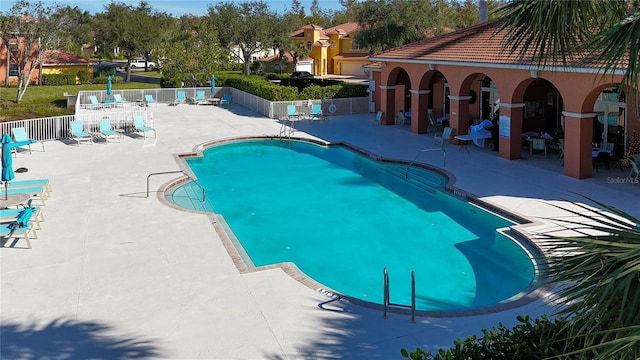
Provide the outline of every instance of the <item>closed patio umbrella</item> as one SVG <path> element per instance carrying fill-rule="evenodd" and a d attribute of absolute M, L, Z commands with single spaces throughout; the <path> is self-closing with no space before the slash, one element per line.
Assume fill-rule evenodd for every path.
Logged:
<path fill-rule="evenodd" d="M 215 76 L 213 75 L 211 75 L 211 92 L 212 96 L 214 95 L 215 91 Z"/>
<path fill-rule="evenodd" d="M 107 95 L 111 95 L 112 93 L 112 79 L 110 74 L 107 79 L 107 88 L 106 93 Z"/>
<path fill-rule="evenodd" d="M 1 166 L 2 164 L 1 180 L 4 184 L 5 188 L 5 200 L 9 199 L 8 198 L 8 182 L 14 179 L 15 175 L 12 168 L 12 164 L 11 149 L 15 147 L 29 144 L 35 142 L 34 140 L 23 141 L 19 142 L 12 142 L 11 136 L 6 132 L 1 139 L 2 147 Z"/>

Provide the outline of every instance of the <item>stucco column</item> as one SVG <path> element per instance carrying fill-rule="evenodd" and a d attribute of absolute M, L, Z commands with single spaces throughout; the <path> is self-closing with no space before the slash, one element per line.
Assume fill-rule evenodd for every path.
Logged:
<path fill-rule="evenodd" d="M 521 158 L 522 152 L 522 138 L 524 103 L 501 103 L 499 105 L 500 112 L 499 131 L 499 156 L 509 160 Z"/>
<path fill-rule="evenodd" d="M 410 91 L 412 98 L 412 105 L 411 128 L 411 132 L 419 134 L 426 133 L 428 128 L 427 110 L 429 109 L 428 94 L 431 92 L 428 90 L 416 90 L 412 89 Z"/>
<path fill-rule="evenodd" d="M 396 86 L 385 86 L 381 85 L 380 88 L 381 92 L 380 96 L 381 102 L 381 109 L 384 113 L 383 117 L 381 120 L 382 125 L 395 125 L 395 100 Z"/>
<path fill-rule="evenodd" d="M 453 130 L 452 131 L 452 137 L 456 135 L 465 134 L 469 133 L 469 99 L 471 99 L 471 96 L 465 96 L 449 95 L 450 103 L 450 126 Z"/>
<path fill-rule="evenodd" d="M 578 179 L 589 178 L 592 176 L 592 145 L 593 117 L 597 114 L 593 113 L 583 113 L 564 111 L 562 113 L 565 118 L 565 126 L 564 131 L 565 135 L 564 154 L 564 174 Z"/>

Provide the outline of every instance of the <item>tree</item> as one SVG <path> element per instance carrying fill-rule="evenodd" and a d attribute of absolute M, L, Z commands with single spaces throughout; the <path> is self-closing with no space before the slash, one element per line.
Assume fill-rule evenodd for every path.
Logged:
<path fill-rule="evenodd" d="M 91 27 L 92 17 L 89 12 L 83 11 L 77 7 L 73 7 L 67 6 L 58 7 L 51 17 L 54 20 L 58 19 L 58 23 L 64 24 L 64 28 L 60 29 L 55 44 L 51 44 L 55 49 L 64 50 L 76 54 L 82 54 L 82 45 L 92 43 L 91 32 Z"/>
<path fill-rule="evenodd" d="M 640 3 L 633 1 L 615 1 L 603 0 L 581 1 L 545 1 L 523 0 L 508 3 L 497 11 L 503 28 L 510 28 L 510 33 L 506 43 L 509 44 L 508 50 L 523 56 L 528 53 L 534 53 L 537 64 L 544 65 L 556 61 L 566 64 L 578 56 L 592 56 L 596 62 L 601 61 L 605 64 L 602 70 L 603 74 L 611 73 L 615 68 L 625 68 L 622 84 L 638 90 L 638 78 L 640 74 Z M 624 65 L 627 60 L 629 65 Z"/>
<path fill-rule="evenodd" d="M 572 335 L 583 338 L 586 344 L 585 350 L 597 349 L 597 359 L 622 358 L 637 358 L 640 353 L 637 342 L 640 338 L 640 290 L 638 282 L 640 275 L 640 232 L 639 221 L 611 207 L 604 207 L 628 221 L 624 224 L 618 218 L 600 214 L 591 218 L 596 225 L 570 224 L 583 227 L 585 234 L 562 241 L 552 253 L 550 284 L 560 286 L 556 296 L 562 306 L 559 314 L 569 316 Z M 625 72 L 622 83 L 638 95 L 638 77 L 640 73 L 640 8 L 638 2 L 598 0 L 586 1 L 537 1 L 528 0 L 509 3 L 499 9 L 503 29 L 509 29 L 508 50 L 519 55 L 534 54 L 537 64 L 559 63 L 565 64 L 585 55 L 603 63 L 603 75 L 617 68 L 624 68 Z M 605 234 L 601 236 L 594 236 L 594 231 Z"/>
<path fill-rule="evenodd" d="M 129 65 L 134 58 L 138 56 L 143 56 L 147 62 L 149 60 L 149 56 L 159 40 L 161 32 L 161 24 L 154 20 L 160 16 L 154 13 L 148 3 L 141 1 L 136 8 L 122 3 L 111 2 L 107 7 L 105 13 L 98 15 L 102 22 L 101 23 L 104 27 L 100 29 L 100 36 L 105 45 L 110 46 L 112 45 L 120 48 L 127 60 L 127 65 L 126 82 L 130 81 L 131 70 Z M 145 71 L 147 69 L 145 61 Z"/>
<path fill-rule="evenodd" d="M 26 0 L 22 0 L 15 3 L 11 8 L 8 16 L 2 23 L 0 30 L 2 34 L 3 45 L 7 51 L 9 64 L 17 64 L 18 82 L 18 88 L 16 102 L 20 103 L 29 85 L 35 70 L 41 66 L 44 52 L 48 50 L 56 37 L 59 29 L 64 28 L 64 22 L 67 18 L 58 18 L 52 19 L 53 8 L 44 6 L 42 2 L 32 3 Z M 15 48 L 9 52 L 9 43 L 16 44 Z"/>
<path fill-rule="evenodd" d="M 201 86 L 210 80 L 211 75 L 217 70 L 227 54 L 220 46 L 217 36 L 217 31 L 210 23 L 192 18 L 182 22 L 180 27 L 173 27 L 166 34 L 159 49 L 159 54 L 163 59 L 163 83 L 172 86 L 178 86 L 183 82 L 192 86 Z"/>
<path fill-rule="evenodd" d="M 256 53 L 262 51 L 270 47 L 271 43 L 269 36 L 272 32 L 273 20 L 277 15 L 269 10 L 268 3 L 261 1 L 251 1 L 242 3 L 238 5 L 232 2 L 219 3 L 214 7 L 209 6 L 207 20 L 217 29 L 221 45 L 228 48 L 234 58 L 244 63 L 244 74 L 249 75 L 252 56 Z"/>

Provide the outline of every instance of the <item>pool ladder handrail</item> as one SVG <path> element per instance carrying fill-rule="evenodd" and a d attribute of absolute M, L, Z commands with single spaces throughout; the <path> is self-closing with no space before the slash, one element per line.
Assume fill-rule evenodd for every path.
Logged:
<path fill-rule="evenodd" d="M 384 307 L 383 318 L 387 318 L 388 307 L 395 307 L 411 309 L 411 322 L 415 322 L 416 303 L 415 298 L 415 276 L 414 271 L 411 271 L 411 305 L 400 304 L 392 303 L 390 302 L 389 287 L 389 277 L 387 268 L 385 267 L 383 270 L 383 277 L 384 289 L 383 293 L 384 301 Z"/>
<path fill-rule="evenodd" d="M 181 170 L 176 170 L 178 171 L 169 171 L 152 173 L 147 176 L 146 185 L 146 198 L 150 197 L 149 196 L 150 190 L 150 180 L 151 176 L 169 174 L 182 173 L 186 176 L 201 189 L 202 193 L 202 202 L 204 202 L 206 198 L 205 197 L 205 189 L 194 179 L 188 174 L 185 172 Z"/>
<path fill-rule="evenodd" d="M 407 166 L 405 173 L 405 178 L 408 178 L 409 170 L 415 163 L 420 155 L 423 153 L 427 152 L 436 151 L 442 151 L 443 153 L 443 167 L 446 167 L 446 150 L 443 148 L 426 148 L 428 149 L 423 149 L 419 151 L 413 159 Z"/>

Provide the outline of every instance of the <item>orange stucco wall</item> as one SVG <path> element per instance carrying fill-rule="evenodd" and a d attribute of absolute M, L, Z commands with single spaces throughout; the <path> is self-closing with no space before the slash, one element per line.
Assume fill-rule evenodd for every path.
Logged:
<path fill-rule="evenodd" d="M 621 78 L 618 74 L 606 77 L 592 72 L 536 71 L 517 69 L 453 65 L 405 63 L 399 62 L 387 62 L 380 71 L 372 72 L 378 94 L 374 94 L 375 108 L 389 114 L 394 114 L 406 107 L 406 99 L 402 92 L 405 87 L 413 94 L 410 100 L 412 111 L 412 131 L 418 133 L 426 132 L 426 109 L 433 109 L 435 117 L 443 116 L 445 112 L 444 81 L 449 85 L 449 99 L 450 125 L 453 129 L 453 134 L 465 134 L 473 120 L 480 118 L 480 82 L 486 75 L 493 81 L 499 94 L 500 114 L 510 117 L 509 131 L 501 132 L 499 156 L 508 159 L 516 159 L 522 157 L 522 131 L 542 129 L 552 120 L 564 124 L 565 151 L 564 174 L 576 178 L 591 178 L 592 166 L 591 152 L 594 106 L 598 96 L 605 88 L 618 85 Z M 640 108 L 637 102 L 638 94 L 626 94 L 626 132 L 627 142 L 634 131 L 640 133 Z M 545 101 L 553 102 L 559 114 L 549 114 Z M 528 106 L 542 104 L 540 114 L 531 112 Z M 475 92 L 476 98 L 471 97 L 471 89 Z M 386 114 L 386 124 L 392 123 Z M 554 100 L 556 93 L 559 100 Z"/>

